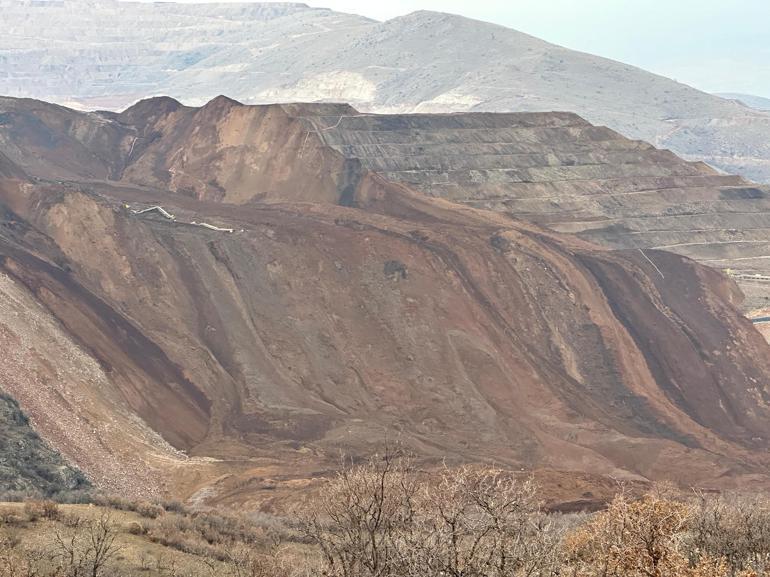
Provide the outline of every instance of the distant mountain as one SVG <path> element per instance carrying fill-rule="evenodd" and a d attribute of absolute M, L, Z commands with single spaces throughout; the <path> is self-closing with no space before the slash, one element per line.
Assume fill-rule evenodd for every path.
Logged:
<path fill-rule="evenodd" d="M 119 109 L 146 95 L 167 94 L 197 106 L 222 92 L 249 104 L 282 101 L 347 101 L 363 111 L 397 112 L 432 111 L 574 111 L 593 123 L 606 125 L 630 137 L 666 147 L 687 158 L 703 160 L 720 169 L 760 181 L 770 181 L 770 113 L 750 110 L 738 103 L 714 96 L 625 64 L 566 49 L 504 27 L 441 13 L 418 12 L 382 23 L 362 17 L 294 4 L 206 4 L 1 0 L 4 28 L 0 43 L 0 94 L 35 97 L 87 108 Z"/>
<path fill-rule="evenodd" d="M 766 98 L 758 96 L 736 93 L 718 93 L 717 96 L 727 99 L 739 101 L 749 107 L 759 110 L 770 111 L 770 98 Z"/>

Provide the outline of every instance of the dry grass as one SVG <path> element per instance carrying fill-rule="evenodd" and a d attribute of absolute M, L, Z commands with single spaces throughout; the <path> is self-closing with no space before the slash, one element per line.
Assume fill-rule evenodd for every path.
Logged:
<path fill-rule="evenodd" d="M 121 509 L 96 505 L 60 505 L 38 502 L 0 504 L 0 577 L 93 577 L 92 527 L 104 528 L 103 540 L 112 543 L 96 576 L 130 576 L 199 577 L 216 575 L 245 577 L 262 575 L 259 568 L 275 565 L 273 552 L 263 532 L 242 519 L 217 515 L 182 513 L 166 510 L 162 506 L 143 503 Z"/>
<path fill-rule="evenodd" d="M 474 468 L 448 469 L 431 481 L 411 471 L 408 460 L 385 457 L 347 468 L 295 512 L 295 523 L 270 517 L 249 517 L 188 510 L 178 503 L 165 504 L 102 498 L 92 505 L 64 505 L 46 501 L 0 504 L 0 577 L 318 577 L 725 577 L 770 577 L 770 500 L 762 497 L 713 496 L 657 489 L 639 498 L 619 493 L 603 512 L 566 516 L 544 513 L 531 479 L 517 477 L 504 471 Z"/>

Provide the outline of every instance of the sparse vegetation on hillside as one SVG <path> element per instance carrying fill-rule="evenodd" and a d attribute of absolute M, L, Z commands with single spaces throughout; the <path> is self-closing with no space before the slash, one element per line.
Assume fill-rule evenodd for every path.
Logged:
<path fill-rule="evenodd" d="M 266 530 L 243 518 L 206 513 L 181 512 L 174 506 L 153 505 L 152 512 L 145 504 L 137 503 L 128 508 L 125 500 L 99 499 L 100 505 L 59 505 L 53 502 L 10 503 L 0 507 L 0 577 L 102 577 L 142 575 L 164 577 L 202 577 L 206 576 L 251 577 L 282 575 L 278 558 L 273 551 L 273 541 Z M 282 552 L 282 559 L 289 559 L 289 552 Z"/>
<path fill-rule="evenodd" d="M 77 494 L 88 490 L 90 485 L 86 478 L 78 471 L 63 460 L 61 456 L 44 442 L 31 427 L 27 418 L 15 400 L 6 394 L 0 393 L 0 498 L 11 501 L 15 496 L 35 494 L 43 497 L 78 498 Z"/>
<path fill-rule="evenodd" d="M 652 577 L 770 577 L 770 500 L 760 495 L 749 498 L 678 491 L 668 486 L 657 487 L 641 497 L 632 497 L 621 490 L 605 510 L 593 514 L 565 515 L 544 513 L 533 482 L 501 470 L 475 468 L 445 469 L 436 479 L 426 480 L 410 469 L 409 461 L 388 456 L 343 470 L 304 511 L 303 535 L 320 551 L 314 573 L 331 577 Z"/>
<path fill-rule="evenodd" d="M 117 498 L 99 498 L 91 505 L 59 505 L 49 500 L 0 505 L 0 577 L 204 576 L 253 577 L 770 577 L 770 501 L 760 497 L 744 498 L 680 492 L 660 487 L 637 499 L 622 492 L 604 510 L 594 514 L 562 515 L 543 512 L 533 482 L 502 470 L 464 467 L 429 475 L 412 470 L 409 460 L 386 455 L 344 469 L 287 518 L 260 518 L 189 510 L 178 503 L 135 503 Z"/>

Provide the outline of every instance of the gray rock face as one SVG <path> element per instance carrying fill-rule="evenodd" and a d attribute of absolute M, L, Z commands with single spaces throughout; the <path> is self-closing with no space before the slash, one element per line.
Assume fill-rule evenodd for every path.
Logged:
<path fill-rule="evenodd" d="M 572 110 L 595 124 L 607 125 L 627 136 L 669 148 L 688 159 L 703 160 L 723 170 L 759 181 L 770 181 L 770 114 L 703 92 L 628 65 L 565 49 L 507 28 L 440 13 L 420 12 L 381 23 L 361 17 L 295 4 L 186 4 L 162 3 L 0 0 L 4 29 L 0 42 L 0 94 L 34 97 L 87 108 L 121 108 L 147 95 L 166 94 L 199 106 L 221 92 L 246 103 L 301 101 L 347 101 L 363 111 L 395 112 Z"/>

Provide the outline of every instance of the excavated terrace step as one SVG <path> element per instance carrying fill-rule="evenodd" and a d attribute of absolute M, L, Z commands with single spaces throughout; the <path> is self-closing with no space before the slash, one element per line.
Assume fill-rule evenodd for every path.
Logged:
<path fill-rule="evenodd" d="M 315 112 L 310 107 L 294 109 L 310 131 L 318 133 L 323 142 L 347 158 L 358 160 L 365 169 L 410 186 L 428 195 L 510 214 L 616 248 L 644 248 L 663 247 L 731 271 L 741 285 L 751 281 L 743 278 L 744 271 L 770 273 L 770 187 L 755 186 L 736 176 L 722 174 L 701 162 L 687 162 L 671 153 L 642 142 L 630 140 L 605 127 L 594 126 L 572 113 L 538 113 L 422 115 L 382 115 L 354 114 L 341 110 Z M 765 306 L 770 297 L 770 288 L 765 292 L 752 291 L 746 308 Z"/>

